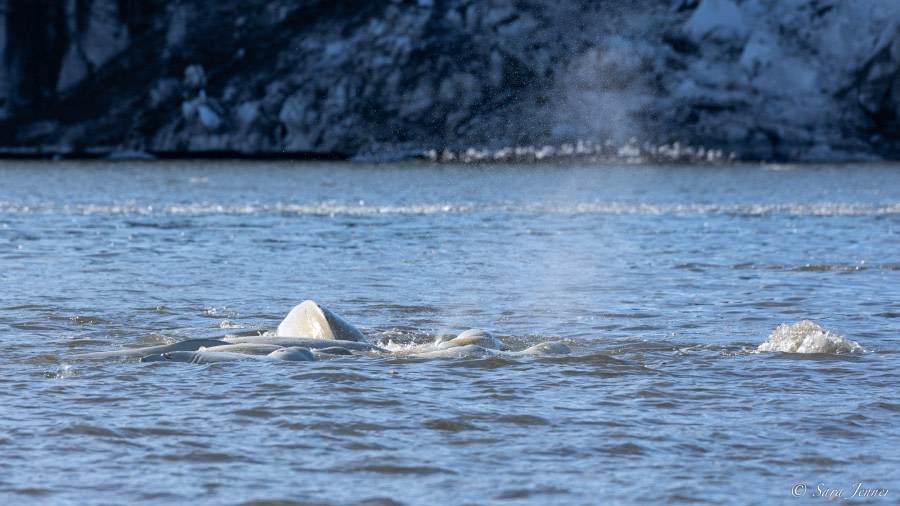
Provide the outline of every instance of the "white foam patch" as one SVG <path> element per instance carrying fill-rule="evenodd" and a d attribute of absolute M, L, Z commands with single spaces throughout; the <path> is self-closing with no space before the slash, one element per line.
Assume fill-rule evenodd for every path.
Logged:
<path fill-rule="evenodd" d="M 827 330 L 809 320 L 803 320 L 795 324 L 781 324 L 769 335 L 769 340 L 758 347 L 757 351 L 801 353 L 824 353 L 828 354 L 862 352 L 864 348 L 856 342 Z"/>
<path fill-rule="evenodd" d="M 59 368 L 57 373 L 52 377 L 58 379 L 64 379 L 69 378 L 75 375 L 76 373 L 75 369 L 71 365 L 67 363 L 62 363 Z"/>
<path fill-rule="evenodd" d="M 434 351 L 435 349 L 433 345 L 428 345 L 416 344 L 415 342 L 401 343 L 395 343 L 393 340 L 389 339 L 385 344 L 382 340 L 378 345 L 392 353 L 402 356 L 412 355 L 425 352 Z"/>

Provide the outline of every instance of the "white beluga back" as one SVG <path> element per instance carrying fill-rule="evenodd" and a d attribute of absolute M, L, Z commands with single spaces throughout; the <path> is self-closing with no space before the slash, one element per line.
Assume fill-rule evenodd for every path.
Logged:
<path fill-rule="evenodd" d="M 336 314 L 312 300 L 307 300 L 293 308 L 279 325 L 277 331 L 277 337 L 300 337 L 349 341 L 368 343 L 366 337 L 354 326 Z"/>
<path fill-rule="evenodd" d="M 543 342 L 527 348 L 519 353 L 526 355 L 567 355 L 572 353 L 572 349 L 564 343 L 558 342 Z"/>
<path fill-rule="evenodd" d="M 442 341 L 437 344 L 438 349 L 445 349 L 464 346 L 473 345 L 479 346 L 483 348 L 505 351 L 509 350 L 508 346 L 497 339 L 489 333 L 480 329 L 469 329 L 459 334 L 454 338 L 448 341 Z"/>
<path fill-rule="evenodd" d="M 224 344 L 212 347 L 201 347 L 198 351 L 206 351 L 225 352 L 252 355 L 267 355 L 284 347 L 274 344 L 252 343 L 242 343 L 234 344 L 222 343 Z"/>

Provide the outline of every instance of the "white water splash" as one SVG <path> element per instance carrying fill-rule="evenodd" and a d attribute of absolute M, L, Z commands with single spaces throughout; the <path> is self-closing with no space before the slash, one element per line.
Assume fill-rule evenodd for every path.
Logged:
<path fill-rule="evenodd" d="M 244 329 L 248 327 L 246 327 L 240 324 L 233 322 L 229 320 L 224 320 L 219 324 L 219 328 L 224 329 Z"/>
<path fill-rule="evenodd" d="M 856 342 L 827 330 L 809 320 L 803 320 L 795 324 L 781 324 L 770 334 L 768 342 L 761 344 L 756 351 L 776 351 L 794 353 L 826 353 L 831 354 L 861 352 L 866 350 Z"/>
<path fill-rule="evenodd" d="M 75 369 L 68 363 L 64 363 L 66 362 L 60 364 L 58 371 L 52 377 L 56 379 L 64 379 L 69 378 L 75 375 L 76 373 Z"/>

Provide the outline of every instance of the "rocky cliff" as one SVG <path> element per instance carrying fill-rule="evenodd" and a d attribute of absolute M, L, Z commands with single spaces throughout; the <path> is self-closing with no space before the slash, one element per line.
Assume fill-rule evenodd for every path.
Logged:
<path fill-rule="evenodd" d="M 168 155 L 200 153 L 282 154 L 334 154 L 360 158 L 401 158 L 428 153 L 439 158 L 461 153 L 482 157 L 611 152 L 627 155 L 678 153 L 686 145 L 707 147 L 693 155 L 733 153 L 749 159 L 826 160 L 896 158 L 900 155 L 900 2 L 893 0 L 404 0 L 219 0 L 0 0 L 0 154 L 100 154 L 133 150 Z"/>

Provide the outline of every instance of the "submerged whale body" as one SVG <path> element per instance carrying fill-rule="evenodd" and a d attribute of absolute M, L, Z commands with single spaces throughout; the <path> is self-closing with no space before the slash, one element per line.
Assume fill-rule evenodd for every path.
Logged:
<path fill-rule="evenodd" d="M 480 329 L 469 329 L 459 334 L 454 338 L 448 341 L 442 341 L 437 344 L 437 349 L 449 349 L 447 348 L 475 345 L 484 348 L 505 351 L 509 350 L 508 346 L 497 339 L 489 333 Z"/>
<path fill-rule="evenodd" d="M 330 347 L 318 349 L 314 350 L 320 354 L 330 355 L 337 356 L 351 356 L 353 355 L 352 351 L 348 349 L 343 347 L 334 346 Z"/>
<path fill-rule="evenodd" d="M 223 340 L 201 339 L 191 339 L 169 344 L 138 348 L 133 348 L 101 352 L 78 354 L 71 356 L 72 359 L 96 359 L 116 357 L 142 356 L 181 351 L 197 351 L 203 348 L 209 348 L 229 344 Z"/>
<path fill-rule="evenodd" d="M 278 326 L 276 334 L 280 337 L 301 337 L 325 339 L 330 339 L 368 343 L 365 335 L 354 326 L 336 314 L 312 300 L 306 300 L 293 308 Z"/>
<path fill-rule="evenodd" d="M 252 343 L 244 343 L 230 344 L 224 341 L 223 344 L 212 347 L 201 347 L 198 351 L 207 351 L 226 352 L 253 355 L 267 355 L 284 347 L 276 344 Z"/>
<path fill-rule="evenodd" d="M 518 353 L 526 355 L 563 355 L 572 353 L 572 349 L 564 343 L 558 342 L 544 342 L 530 347 Z"/>
<path fill-rule="evenodd" d="M 478 358 L 498 356 L 504 357 L 542 356 L 557 355 L 563 355 L 572 353 L 571 347 L 559 342 L 545 342 L 533 346 L 521 351 L 509 351 L 507 346 L 504 351 L 475 344 L 463 344 L 441 348 L 412 355 L 413 357 L 433 359 L 442 358 Z"/>
<path fill-rule="evenodd" d="M 291 346 L 299 346 L 314 349 L 319 349 L 333 347 L 338 347 L 345 348 L 352 351 L 369 352 L 373 351 L 380 352 L 388 352 L 383 348 L 362 342 L 342 340 L 302 337 L 260 336 L 243 336 L 239 337 L 227 337 L 222 340 L 226 344 L 263 344 L 276 345 L 284 347 Z"/>
<path fill-rule="evenodd" d="M 210 351 L 175 351 L 141 357 L 141 362 L 184 362 L 196 364 L 205 364 L 223 362 L 229 362 L 255 360 L 312 361 L 316 360 L 309 349 L 300 347 L 288 347 L 278 349 L 266 355 L 256 355 L 232 352 Z"/>
<path fill-rule="evenodd" d="M 270 353 L 267 357 L 279 360 L 290 361 L 314 361 L 315 358 L 312 352 L 307 348 L 294 346 L 296 347 L 285 347 Z"/>

